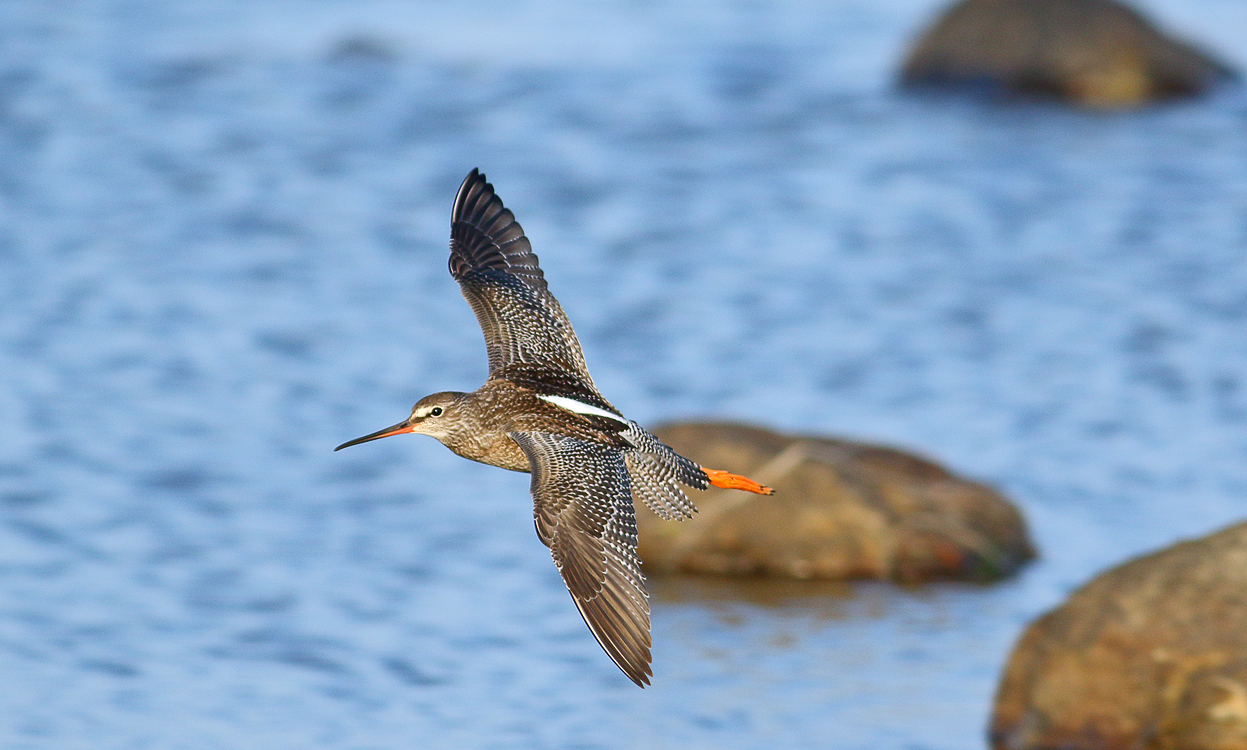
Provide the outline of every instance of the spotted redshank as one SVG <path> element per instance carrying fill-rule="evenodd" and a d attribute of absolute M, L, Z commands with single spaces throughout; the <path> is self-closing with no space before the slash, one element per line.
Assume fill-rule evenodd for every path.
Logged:
<path fill-rule="evenodd" d="M 488 352 L 490 377 L 475 393 L 440 392 L 422 398 L 403 422 L 337 446 L 335 450 L 393 435 L 415 433 L 433 436 L 461 457 L 515 471 L 530 472 L 536 531 L 550 552 L 581 615 L 603 649 L 630 679 L 643 688 L 652 676 L 648 596 L 638 558 L 634 498 L 639 498 L 661 518 L 690 519 L 696 510 L 679 485 L 705 490 L 712 486 L 771 495 L 772 490 L 745 477 L 702 467 L 675 452 L 638 424 L 626 418 L 598 392 L 587 369 L 580 344 L 562 308 L 551 293 L 528 239 L 483 174 L 474 169 L 461 184 L 452 209 L 449 269 L 482 326 Z"/>

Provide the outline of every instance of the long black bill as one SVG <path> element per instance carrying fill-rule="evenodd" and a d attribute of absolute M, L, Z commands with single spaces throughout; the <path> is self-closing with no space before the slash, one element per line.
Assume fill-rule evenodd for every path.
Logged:
<path fill-rule="evenodd" d="M 335 452 L 344 448 L 390 436 L 399 434 L 412 432 L 414 428 L 406 419 L 405 421 L 370 434 L 349 441 L 338 446 L 334 450 Z"/>

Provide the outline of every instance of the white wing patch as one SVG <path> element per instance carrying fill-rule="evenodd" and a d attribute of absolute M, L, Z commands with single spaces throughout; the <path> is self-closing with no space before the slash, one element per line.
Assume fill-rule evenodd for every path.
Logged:
<path fill-rule="evenodd" d="M 611 419 L 624 424 L 629 424 L 628 420 L 618 415 L 597 407 L 566 397 L 539 395 L 541 399 L 572 412 L 580 414 L 597 416 Z"/>

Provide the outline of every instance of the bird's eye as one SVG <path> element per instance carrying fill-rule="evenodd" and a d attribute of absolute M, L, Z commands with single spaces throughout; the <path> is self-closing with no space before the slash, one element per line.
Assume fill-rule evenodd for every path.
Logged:
<path fill-rule="evenodd" d="M 443 409 L 440 407 L 435 407 L 430 410 L 429 414 L 434 417 L 439 416 L 443 414 Z"/>

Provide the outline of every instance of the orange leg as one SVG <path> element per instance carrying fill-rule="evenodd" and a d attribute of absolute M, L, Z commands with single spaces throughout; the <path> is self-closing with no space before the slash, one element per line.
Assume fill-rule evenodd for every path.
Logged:
<path fill-rule="evenodd" d="M 743 490 L 764 495 L 774 495 L 774 490 L 746 477 L 719 470 L 703 468 L 703 470 L 709 478 L 711 485 L 722 488 Z"/>

